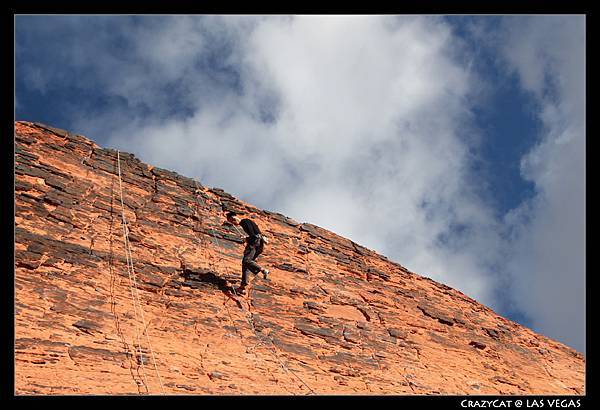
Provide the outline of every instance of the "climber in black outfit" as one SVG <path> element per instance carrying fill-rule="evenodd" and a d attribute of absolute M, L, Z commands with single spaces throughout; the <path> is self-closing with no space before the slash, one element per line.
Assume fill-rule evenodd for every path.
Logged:
<path fill-rule="evenodd" d="M 242 276 L 241 285 L 238 289 L 239 293 L 243 294 L 248 282 L 248 272 L 251 271 L 255 275 L 261 272 L 266 280 L 268 277 L 269 271 L 256 263 L 255 260 L 263 251 L 265 243 L 268 243 L 267 239 L 262 234 L 256 223 L 251 220 L 246 218 L 242 219 L 236 214 L 233 212 L 228 212 L 226 215 L 227 221 L 233 225 L 240 225 L 248 236 L 246 239 L 246 246 L 244 250 L 244 255 L 242 261 Z"/>

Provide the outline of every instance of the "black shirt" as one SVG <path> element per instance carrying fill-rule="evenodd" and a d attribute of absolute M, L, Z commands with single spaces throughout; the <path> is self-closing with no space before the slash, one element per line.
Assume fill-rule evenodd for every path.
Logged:
<path fill-rule="evenodd" d="M 256 235 L 261 234 L 261 232 L 256 223 L 249 219 L 243 219 L 240 221 L 240 225 L 246 233 L 247 234 L 251 237 L 255 237 Z"/>

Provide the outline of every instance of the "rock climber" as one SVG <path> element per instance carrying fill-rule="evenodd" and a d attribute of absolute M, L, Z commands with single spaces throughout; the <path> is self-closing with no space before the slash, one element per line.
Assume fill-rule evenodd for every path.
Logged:
<path fill-rule="evenodd" d="M 248 285 L 248 275 L 250 271 L 255 275 L 262 272 L 264 279 L 268 279 L 269 270 L 262 267 L 255 262 L 256 258 L 263 252 L 264 244 L 268 243 L 267 238 L 263 235 L 255 222 L 246 218 L 242 219 L 234 212 L 227 212 L 226 217 L 228 222 L 235 226 L 237 225 L 241 226 L 247 235 L 246 240 L 246 244 L 242 261 L 242 275 L 241 284 L 236 293 L 244 294 L 246 286 Z"/>

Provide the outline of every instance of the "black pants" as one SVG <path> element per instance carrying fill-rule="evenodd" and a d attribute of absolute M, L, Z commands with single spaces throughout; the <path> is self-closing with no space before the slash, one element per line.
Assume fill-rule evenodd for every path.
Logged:
<path fill-rule="evenodd" d="M 256 263 L 255 260 L 263 251 L 263 244 L 261 238 L 253 241 L 249 239 L 245 248 L 242 263 L 242 279 L 241 284 L 245 286 L 248 284 L 248 273 L 251 272 L 256 275 L 262 270 L 261 266 Z"/>

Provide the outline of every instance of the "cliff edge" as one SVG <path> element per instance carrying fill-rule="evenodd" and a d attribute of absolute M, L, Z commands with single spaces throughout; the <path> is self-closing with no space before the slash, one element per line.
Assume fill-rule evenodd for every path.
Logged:
<path fill-rule="evenodd" d="M 101 147 L 84 137 L 37 123 L 15 122 L 15 394 L 286 394 L 419 394 L 584 394 L 585 362 L 581 353 L 502 317 L 458 291 L 410 271 L 371 250 L 317 226 L 254 207 L 226 193 L 170 171 L 145 164 L 132 155 Z M 257 222 L 270 241 L 259 261 L 271 270 L 270 281 L 256 276 L 247 295 L 239 298 L 228 291 L 228 282 L 239 283 L 243 238 L 232 226 L 224 223 L 223 210 L 244 212 Z"/>

